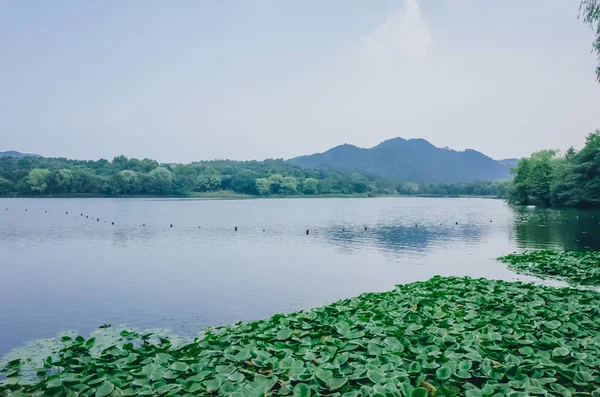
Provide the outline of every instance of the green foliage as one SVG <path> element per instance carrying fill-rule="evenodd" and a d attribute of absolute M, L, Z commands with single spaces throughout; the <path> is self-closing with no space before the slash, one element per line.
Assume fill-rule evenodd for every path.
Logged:
<path fill-rule="evenodd" d="M 279 193 L 282 188 L 284 181 L 284 179 L 282 175 L 278 174 L 275 174 L 268 177 L 268 181 L 270 188 L 270 193 L 276 194 Z"/>
<path fill-rule="evenodd" d="M 27 182 L 31 190 L 31 191 L 41 193 L 45 192 L 50 174 L 50 170 L 37 168 L 30 171 L 27 177 Z"/>
<path fill-rule="evenodd" d="M 288 176 L 284 177 L 281 185 L 280 190 L 283 194 L 286 194 L 291 195 L 296 193 L 297 191 L 297 181 L 295 177 L 291 176 Z"/>
<path fill-rule="evenodd" d="M 425 185 L 401 184 L 397 181 L 368 175 L 358 172 L 345 172 L 327 167 L 305 169 L 282 160 L 248 161 L 219 160 L 196 162 L 189 164 L 161 164 L 149 159 L 130 159 L 124 156 L 118 156 L 111 162 L 106 160 L 90 161 L 69 160 L 61 158 L 0 157 L 0 192 L 2 196 L 42 194 L 119 196 L 124 195 L 155 195 L 194 196 L 198 192 L 209 194 L 220 192 L 262 196 L 334 194 L 385 195 L 399 192 L 403 194 L 448 195 L 489 195 L 499 197 L 504 195 L 505 186 L 502 181 L 488 182 L 477 182 L 470 184 L 431 184 Z M 35 169 L 42 169 L 32 174 L 32 186 L 29 181 L 29 173 Z M 402 185 L 414 186 L 408 190 L 401 190 Z"/>
<path fill-rule="evenodd" d="M 172 174 L 167 168 L 163 167 L 158 167 L 150 172 L 150 176 L 153 180 L 154 189 L 155 193 L 162 195 L 167 195 L 171 192 L 173 179 Z"/>
<path fill-rule="evenodd" d="M 375 181 L 375 193 L 376 193 L 380 195 L 385 195 L 392 194 L 398 191 L 398 186 L 397 182 L 391 180 L 381 179 L 380 179 Z"/>
<path fill-rule="evenodd" d="M 544 206 L 549 206 L 551 201 L 550 192 L 550 188 L 554 170 L 552 161 L 556 155 L 555 151 L 546 150 L 544 151 L 536 152 L 531 157 L 531 168 L 529 172 L 529 193 L 533 202 L 540 204 Z"/>
<path fill-rule="evenodd" d="M 292 195 L 296 194 L 298 183 L 295 177 L 291 176 L 283 176 L 280 174 L 275 174 L 265 178 L 257 178 L 255 181 L 255 188 L 256 194 L 261 195 L 275 194 Z"/>
<path fill-rule="evenodd" d="M 267 195 L 270 193 L 271 186 L 270 181 L 266 178 L 257 178 L 255 181 L 257 194 L 262 196 Z"/>
<path fill-rule="evenodd" d="M 125 194 L 129 195 L 133 195 L 138 193 L 138 187 L 139 185 L 137 172 L 130 170 L 122 170 L 117 175 L 117 182 L 119 187 L 119 191 Z"/>
<path fill-rule="evenodd" d="M 429 281 L 402 285 L 390 292 L 370 293 L 306 311 L 276 315 L 269 319 L 207 330 L 201 338 L 176 346 L 167 338 L 154 338 L 129 331 L 122 331 L 123 341 L 94 353 L 95 338 L 65 337 L 59 354 L 38 364 L 39 380 L 30 384 L 20 381 L 22 360 L 12 360 L 3 370 L 9 377 L 0 388 L 11 391 L 13 396 L 28 395 L 50 396 L 149 395 L 294 396 L 381 396 L 426 397 L 439 396 L 525 396 L 529 395 L 596 396 L 600 387 L 600 324 L 598 320 L 599 292 L 477 279 L 436 276 Z"/>
<path fill-rule="evenodd" d="M 556 171 L 561 159 L 557 157 L 557 151 L 545 150 L 534 153 L 530 158 L 521 160 L 517 166 L 513 187 L 510 192 L 510 197 L 513 202 L 521 204 L 534 204 L 544 206 L 549 206 L 552 200 L 551 195 L 551 188 Z"/>
<path fill-rule="evenodd" d="M 204 192 L 215 191 L 220 190 L 221 186 L 222 179 L 221 175 L 217 174 L 202 174 L 197 177 L 196 181 L 196 185 L 197 191 Z"/>
<path fill-rule="evenodd" d="M 255 171 L 243 169 L 235 174 L 231 175 L 228 179 L 228 185 L 231 191 L 238 193 L 247 194 L 256 194 L 256 179 L 258 175 Z"/>
<path fill-rule="evenodd" d="M 527 205 L 529 197 L 530 173 L 530 160 L 526 158 L 520 160 L 517 166 L 513 171 L 515 176 L 511 187 L 509 191 L 509 201 L 515 204 L 523 205 Z"/>
<path fill-rule="evenodd" d="M 600 207 L 600 130 L 597 130 L 593 133 L 588 135 L 585 146 L 574 156 L 572 161 L 573 167 L 573 173 L 572 177 L 574 193 L 569 198 L 571 202 L 581 207 L 594 208 Z"/>
<path fill-rule="evenodd" d="M 519 273 L 531 275 L 541 278 L 554 278 L 563 280 L 573 284 L 600 286 L 600 252 L 594 251 L 563 251 L 541 250 L 539 251 L 527 251 L 520 253 L 516 253 L 497 258 L 503 262 L 509 264 L 509 267 Z"/>
<path fill-rule="evenodd" d="M 593 30 L 596 36 L 592 46 L 593 51 L 598 55 L 599 64 L 596 70 L 597 79 L 600 83 L 600 0 L 581 0 L 580 10 L 581 14 L 585 23 L 588 23 Z"/>
<path fill-rule="evenodd" d="M 318 194 L 318 180 L 317 180 L 313 178 L 306 178 L 302 183 L 302 192 L 305 194 L 311 195 Z"/>
<path fill-rule="evenodd" d="M 535 204 L 541 206 L 567 206 L 583 208 L 600 208 L 600 129 L 588 135 L 585 146 L 578 152 L 571 148 L 563 156 L 559 156 L 556 151 L 548 150 L 534 153 L 530 158 L 521 160 L 514 171 L 515 176 L 509 191 L 509 201 L 514 204 L 523 205 Z"/>
<path fill-rule="evenodd" d="M 403 183 L 405 184 L 401 184 L 398 188 L 398 192 L 402 194 L 413 195 L 419 194 L 420 193 L 420 189 L 418 184 L 414 183 Z"/>
<path fill-rule="evenodd" d="M 400 194 L 407 195 L 438 196 L 490 196 L 498 198 L 504 198 L 510 184 L 510 180 L 498 180 L 496 181 L 477 181 L 472 183 L 446 184 L 442 183 L 430 184 L 403 183 L 398 186 L 397 190 Z"/>
<path fill-rule="evenodd" d="M 60 169 L 60 170 L 52 172 L 49 178 L 49 183 L 51 186 L 51 190 L 58 191 L 62 193 L 68 193 L 71 191 L 71 187 L 73 179 L 73 173 L 68 169 Z"/>
<path fill-rule="evenodd" d="M 14 187 L 12 182 L 0 176 L 0 196 L 7 195 L 11 194 L 14 190 Z"/>

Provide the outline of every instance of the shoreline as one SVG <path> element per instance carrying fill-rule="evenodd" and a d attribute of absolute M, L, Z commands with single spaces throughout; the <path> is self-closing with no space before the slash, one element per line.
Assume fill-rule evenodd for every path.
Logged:
<path fill-rule="evenodd" d="M 36 393 L 59 395 L 75 392 L 85 395 L 208 395 L 279 395 L 308 396 L 318 393 L 322 395 L 403 395 L 413 397 L 432 397 L 436 394 L 477 396 L 514 395 L 555 393 L 566 390 L 591 395 L 600 385 L 595 366 L 599 350 L 592 349 L 600 324 L 592 320 L 600 295 L 596 292 L 482 278 L 435 276 L 428 280 L 399 285 L 391 291 L 370 292 L 306 310 L 275 315 L 267 319 L 206 328 L 195 340 L 181 344 L 157 334 L 142 334 L 132 330 L 121 330 L 117 343 L 111 336 L 105 342 L 102 336 L 110 325 L 104 325 L 88 338 L 76 335 L 62 336 L 51 358 L 35 357 L 29 361 L 26 356 L 8 362 L 3 371 L 9 378 L 0 383 L 0 394 Z M 29 383 L 20 381 L 24 375 L 40 375 Z"/>
<path fill-rule="evenodd" d="M 0 196 L 0 199 L 54 199 L 58 198 L 73 199 L 95 199 L 99 198 L 114 199 L 201 199 L 224 200 L 241 200 L 264 199 L 316 199 L 339 198 L 362 198 L 366 199 L 371 198 L 470 198 L 491 199 L 504 200 L 506 199 L 490 195 L 432 195 L 428 194 L 418 195 L 388 194 L 375 195 L 363 194 L 328 194 L 306 195 L 278 195 L 260 196 L 225 192 L 227 193 L 216 192 L 214 193 L 198 193 L 182 195 L 170 195 L 166 196 L 148 195 L 123 195 L 115 196 L 84 194 L 51 195 L 35 196 Z"/>

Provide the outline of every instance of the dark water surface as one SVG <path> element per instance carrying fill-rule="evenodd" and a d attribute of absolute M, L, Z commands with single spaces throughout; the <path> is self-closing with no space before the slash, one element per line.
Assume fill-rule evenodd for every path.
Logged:
<path fill-rule="evenodd" d="M 167 327 L 185 335 L 194 335 L 200 327 L 268 317 L 275 313 L 307 308 L 365 292 L 389 290 L 396 284 L 427 279 L 435 275 L 464 275 L 510 280 L 516 275 L 493 259 L 500 255 L 527 248 L 600 249 L 599 212 L 513 209 L 499 200 L 473 199 L 378 198 L 374 199 L 288 199 L 228 201 L 206 200 L 102 199 L 0 199 L 0 355 L 28 340 L 52 337 L 62 330 L 76 330 L 86 334 L 104 323 L 129 324 L 137 328 Z"/>

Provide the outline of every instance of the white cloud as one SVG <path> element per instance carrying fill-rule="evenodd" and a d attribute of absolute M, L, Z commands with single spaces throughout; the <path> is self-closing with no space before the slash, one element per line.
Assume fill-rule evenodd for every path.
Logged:
<path fill-rule="evenodd" d="M 372 31 L 362 37 L 362 44 L 368 56 L 393 60 L 399 57 L 415 60 L 422 60 L 426 58 L 430 50 L 434 45 L 434 40 L 428 24 L 423 18 L 423 13 L 416 0 L 405 0 L 403 7 L 389 12 L 385 21 L 379 25 Z"/>
<path fill-rule="evenodd" d="M 0 63 L 0 84 L 15 93 L 8 99 L 0 98 L 0 139 L 4 146 L 46 154 L 88 158 L 121 154 L 154 157 L 162 161 L 187 161 L 220 157 L 240 159 L 288 157 L 321 151 L 345 142 L 368 147 L 395 136 L 424 138 L 439 146 L 471 147 L 497 158 L 523 156 L 543 148 L 581 147 L 586 133 L 600 126 L 600 91 L 593 75 L 597 59 L 588 49 L 594 34 L 577 17 L 577 3 L 544 0 L 487 2 L 479 0 L 389 0 L 377 2 L 355 2 L 354 7 L 339 7 L 344 1 L 319 2 L 276 0 L 246 0 L 240 13 L 238 5 L 215 7 L 196 1 L 197 12 L 187 13 L 165 6 L 164 11 L 175 24 L 157 33 L 147 17 L 127 24 L 105 25 L 94 19 L 84 36 L 68 43 L 41 36 L 56 29 L 48 17 L 32 32 L 26 25 L 29 8 L 17 9 L 0 0 L 0 12 L 23 12 L 13 25 L 5 23 L 11 34 L 31 33 L 31 40 L 22 41 L 12 62 Z M 153 38 L 146 47 L 124 44 L 118 48 L 123 57 L 110 57 L 116 49 L 105 45 L 104 32 L 115 27 L 115 37 L 128 37 L 132 32 Z M 215 22 L 198 28 L 198 16 L 205 14 Z M 42 74 L 32 66 L 42 55 L 46 55 Z M 102 55 L 108 63 L 100 65 L 86 64 Z M 154 10 L 156 21 L 165 19 Z M 147 62 L 159 55 L 161 62 Z M 162 139 L 166 131 L 173 139 Z"/>

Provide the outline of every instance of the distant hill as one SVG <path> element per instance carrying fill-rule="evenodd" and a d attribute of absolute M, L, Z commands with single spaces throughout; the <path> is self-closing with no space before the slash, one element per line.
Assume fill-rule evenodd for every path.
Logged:
<path fill-rule="evenodd" d="M 349 170 L 358 170 L 371 174 L 393 179 L 425 183 L 439 182 L 444 183 L 471 182 L 478 180 L 493 180 L 504 179 L 510 176 L 509 167 L 477 151 L 470 149 L 463 151 L 457 151 L 446 148 L 439 148 L 423 139 L 412 139 L 394 138 L 385 141 L 372 148 L 361 148 L 348 144 L 340 145 L 322 153 L 298 157 L 288 160 L 293 164 L 308 168 L 323 166 L 329 166 Z"/>
<path fill-rule="evenodd" d="M 515 168 L 520 160 L 521 159 L 515 158 L 509 158 L 505 159 L 499 160 L 497 161 L 510 169 L 513 168 Z"/>
<path fill-rule="evenodd" d="M 41 157 L 40 155 L 36 154 L 23 153 L 16 151 L 6 151 L 4 152 L 0 152 L 0 157 L 18 157 L 16 158 L 25 157 Z"/>

